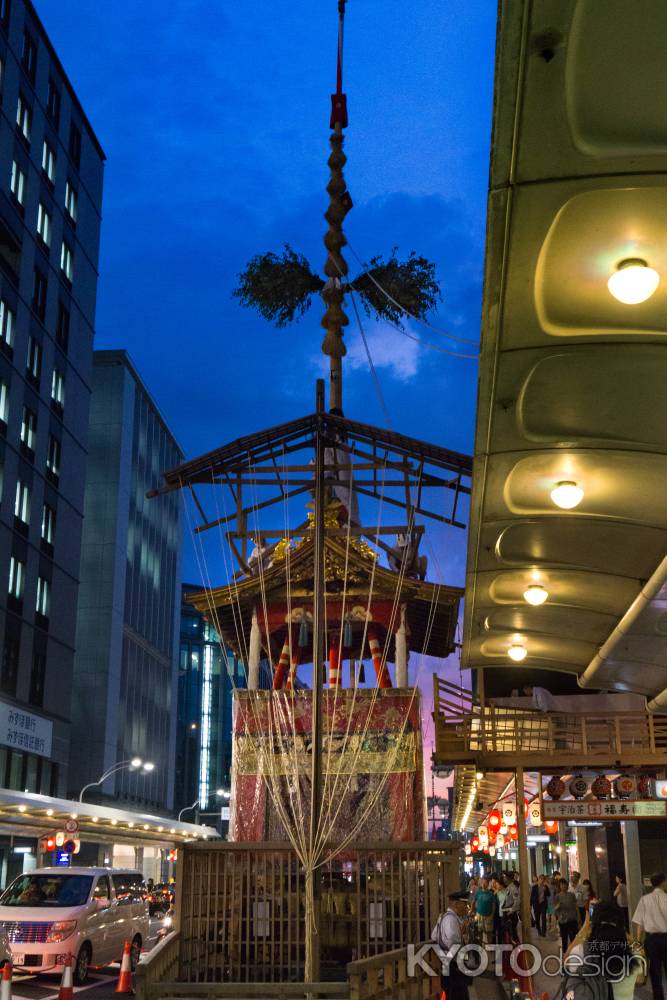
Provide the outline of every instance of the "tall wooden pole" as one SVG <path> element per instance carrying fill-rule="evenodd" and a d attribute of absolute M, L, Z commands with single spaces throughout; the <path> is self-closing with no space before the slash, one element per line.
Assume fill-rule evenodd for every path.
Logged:
<path fill-rule="evenodd" d="M 517 768 L 515 782 L 518 838 L 518 848 L 520 887 L 520 915 L 522 930 L 522 938 L 524 942 L 530 941 L 530 929 L 531 925 L 530 912 L 530 866 L 527 843 L 526 830 L 526 822 L 524 804 L 524 773 L 523 768 Z"/>
<path fill-rule="evenodd" d="M 329 225 L 324 241 L 328 254 L 324 268 L 327 279 L 322 294 L 327 308 L 321 322 L 326 332 L 322 347 L 323 352 L 330 358 L 330 393 L 329 406 L 331 411 L 343 413 L 342 375 L 342 359 L 347 352 L 343 339 L 343 329 L 350 322 L 343 308 L 344 289 L 341 285 L 349 270 L 341 251 L 346 242 L 342 224 L 348 209 L 345 197 L 346 187 L 343 171 L 346 159 L 343 149 L 344 138 L 341 123 L 337 122 L 330 137 L 331 152 L 329 158 L 330 178 L 327 188 L 330 201 L 325 217 Z"/>
<path fill-rule="evenodd" d="M 311 800 L 310 807 L 309 848 L 308 857 L 310 863 L 306 871 L 306 914 L 304 980 L 309 983 L 320 981 L 320 880 L 319 868 L 314 868 L 316 844 L 321 813 L 322 694 L 324 621 L 324 517 L 325 503 L 324 448 L 322 420 L 324 411 L 324 382 L 318 379 L 316 409 L 319 418 L 316 433 L 315 478 L 314 541 L 312 718 Z"/>

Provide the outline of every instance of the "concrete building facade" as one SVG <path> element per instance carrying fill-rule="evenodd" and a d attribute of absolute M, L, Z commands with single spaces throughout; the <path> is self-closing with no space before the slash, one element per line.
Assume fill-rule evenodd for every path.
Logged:
<path fill-rule="evenodd" d="M 72 756 L 69 791 L 73 797 L 87 783 L 97 780 L 108 768 L 138 756 L 156 765 L 150 775 L 125 767 L 100 786 L 86 792 L 87 801 L 118 801 L 130 807 L 171 810 L 173 803 L 180 598 L 181 500 L 176 492 L 148 501 L 145 493 L 159 482 L 160 472 L 181 462 L 183 455 L 126 352 L 98 350 L 94 356 L 80 592 L 73 691 L 73 729 L 77 752 Z"/>
<path fill-rule="evenodd" d="M 68 786 L 71 705 L 91 375 L 95 315 L 104 154 L 32 4 L 26 0 L 1 0 L 0 5 L 0 751 L 0 788 L 62 796 Z M 4 837 L 0 839 L 0 854 L 7 851 Z"/>

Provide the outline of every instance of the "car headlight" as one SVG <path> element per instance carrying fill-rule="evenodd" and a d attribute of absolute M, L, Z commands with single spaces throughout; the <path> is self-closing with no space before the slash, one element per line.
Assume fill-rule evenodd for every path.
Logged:
<path fill-rule="evenodd" d="M 67 920 L 52 923 L 46 938 L 47 943 L 52 943 L 61 942 L 68 938 L 73 933 L 77 925 L 77 920 Z"/>

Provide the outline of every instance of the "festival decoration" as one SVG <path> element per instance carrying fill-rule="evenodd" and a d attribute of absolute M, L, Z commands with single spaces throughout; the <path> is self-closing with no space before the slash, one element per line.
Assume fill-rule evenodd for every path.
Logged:
<path fill-rule="evenodd" d="M 488 852 L 491 857 L 494 857 L 496 854 L 496 849 L 492 844 L 489 848 Z"/>
<path fill-rule="evenodd" d="M 645 798 L 647 799 L 652 797 L 653 783 L 653 779 L 651 775 L 642 774 L 638 780 L 638 794 L 640 798 Z"/>
<path fill-rule="evenodd" d="M 557 800 L 565 793 L 565 784 L 561 778 L 557 776 L 554 776 L 550 778 L 545 790 L 551 799 Z"/>
<path fill-rule="evenodd" d="M 627 774 L 623 774 L 618 777 L 614 783 L 614 785 L 617 797 L 621 799 L 627 799 L 633 796 L 636 790 L 637 784 L 635 778 Z"/>
<path fill-rule="evenodd" d="M 474 836 L 471 841 L 471 847 L 473 852 L 477 851 L 479 847 L 479 838 L 476 836 Z"/>
<path fill-rule="evenodd" d="M 466 856 L 467 856 L 471 855 L 472 851 L 472 846 L 468 843 L 466 843 L 464 848 L 464 852 Z"/>
<path fill-rule="evenodd" d="M 591 792 L 596 799 L 605 800 L 611 795 L 612 787 L 611 783 L 607 777 L 601 774 L 595 778 L 591 785 Z"/>
<path fill-rule="evenodd" d="M 518 839 L 518 826 L 514 824 L 509 827 L 509 839 L 514 840 Z"/>
<path fill-rule="evenodd" d="M 505 824 L 509 826 L 515 822 L 516 818 L 516 804 L 512 801 L 505 801 L 502 806 L 502 813 Z"/>
<path fill-rule="evenodd" d="M 579 774 L 573 777 L 569 784 L 569 790 L 573 797 L 578 800 L 583 798 L 588 793 L 588 784 L 583 775 Z"/>
<path fill-rule="evenodd" d="M 499 833 L 506 835 L 508 832 L 508 827 L 507 823 L 503 822 L 500 827 L 499 829 Z"/>
<path fill-rule="evenodd" d="M 558 833 L 558 821 L 554 820 L 544 820 L 544 828 L 546 832 L 551 835 Z"/>
<path fill-rule="evenodd" d="M 501 814 L 499 810 L 494 808 L 489 814 L 487 822 L 488 822 L 489 829 L 497 832 L 500 827 L 502 822 L 502 818 Z"/>
<path fill-rule="evenodd" d="M 539 800 L 535 800 L 529 804 L 528 811 L 528 816 L 531 826 L 538 827 L 542 824 L 541 812 Z"/>
<path fill-rule="evenodd" d="M 498 850 L 503 847 L 505 843 L 505 837 L 503 833 L 498 833 L 496 837 L 496 843 L 495 845 Z"/>

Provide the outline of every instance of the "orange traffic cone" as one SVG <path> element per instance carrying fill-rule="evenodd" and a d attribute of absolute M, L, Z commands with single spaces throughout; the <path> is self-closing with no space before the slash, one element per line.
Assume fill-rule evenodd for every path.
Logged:
<path fill-rule="evenodd" d="M 114 992 L 124 994 L 134 994 L 132 981 L 131 944 L 127 940 L 124 945 L 120 972 L 118 982 Z"/>
<path fill-rule="evenodd" d="M 11 987 L 12 979 L 12 963 L 6 962 L 2 970 L 2 979 L 0 985 L 0 1000 L 11 1000 L 12 996 L 12 991 Z"/>
<path fill-rule="evenodd" d="M 63 973 L 59 990 L 58 1000 L 73 1000 L 72 955 L 68 954 L 64 964 Z"/>
<path fill-rule="evenodd" d="M 446 1000 L 446 992 L 443 988 L 441 995 L 440 1000 Z"/>

